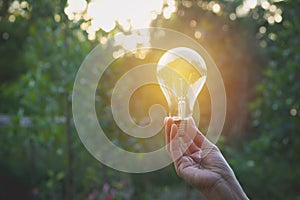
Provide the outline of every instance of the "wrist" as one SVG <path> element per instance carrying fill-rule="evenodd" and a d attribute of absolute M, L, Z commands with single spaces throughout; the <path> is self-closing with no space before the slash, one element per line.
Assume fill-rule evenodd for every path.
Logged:
<path fill-rule="evenodd" d="M 222 179 L 216 183 L 213 187 L 203 191 L 203 193 L 207 198 L 209 200 L 249 200 L 249 199 L 243 190 L 238 181 L 235 177 L 231 177 L 226 180 L 227 179 Z"/>
<path fill-rule="evenodd" d="M 233 195 L 234 195 L 235 199 L 246 200 L 248 200 L 249 199 L 241 186 L 239 182 L 236 178 L 235 176 L 231 178 L 227 181 L 229 186 L 231 186 L 231 190 Z"/>

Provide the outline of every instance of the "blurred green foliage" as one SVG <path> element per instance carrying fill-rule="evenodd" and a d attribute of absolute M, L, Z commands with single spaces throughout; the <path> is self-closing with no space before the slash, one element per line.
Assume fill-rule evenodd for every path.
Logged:
<path fill-rule="evenodd" d="M 262 79 L 257 85 L 257 98 L 249 104 L 252 115 L 252 124 L 254 128 L 250 130 L 249 137 L 250 141 L 245 143 L 244 151 L 234 163 L 237 172 L 240 176 L 241 180 L 245 183 L 244 187 L 248 194 L 255 199 L 300 199 L 300 191 L 297 189 L 300 183 L 300 175 L 299 164 L 300 160 L 299 151 L 300 144 L 299 131 L 300 82 L 299 81 L 300 69 L 299 65 L 300 57 L 300 38 L 297 36 L 300 32 L 300 19 L 298 10 L 300 6 L 299 2 L 289 0 L 274 4 L 283 10 L 283 23 L 278 24 L 271 26 L 267 24 L 263 24 L 267 30 L 266 35 L 260 40 L 266 42 L 266 47 L 262 53 L 266 58 L 266 65 L 261 69 L 262 73 Z"/>
<path fill-rule="evenodd" d="M 66 1 L 29 0 L 24 17 L 14 12 L 15 19 L 11 20 L 12 13 L 8 12 L 9 5 L 14 1 L 0 1 L 0 95 L 0 114 L 10 117 L 11 124 L 0 127 L 0 176 L 4 177 L 0 185 L 0 197 L 11 199 L 18 198 L 18 191 L 28 191 L 28 199 L 104 199 L 112 194 L 117 199 L 199 199 L 200 193 L 191 188 L 178 178 L 172 166 L 155 172 L 134 175 L 122 173 L 108 168 L 97 161 L 87 152 L 77 136 L 71 116 L 71 92 L 77 70 L 85 57 L 99 42 L 87 40 L 87 32 L 80 30 L 81 21 L 75 22 L 69 21 L 64 12 Z M 223 133 L 224 137 L 219 141 L 219 145 L 232 166 L 244 189 L 251 199 L 300 199 L 299 186 L 300 142 L 299 135 L 300 83 L 298 79 L 300 75 L 299 63 L 300 59 L 300 19 L 299 12 L 300 4 L 293 0 L 281 1 L 273 4 L 282 10 L 283 22 L 274 24 L 269 23 L 264 9 L 260 7 L 251 10 L 245 17 L 230 20 L 230 16 L 243 1 L 214 1 L 220 3 L 223 13 L 219 15 L 195 5 L 186 6 L 184 1 L 178 1 L 178 11 L 168 21 L 160 15 L 152 25 L 174 29 L 193 37 L 196 30 L 201 30 L 202 35 L 198 42 L 206 48 L 217 64 L 224 79 L 228 100 L 228 113 Z M 101 116 L 101 125 L 111 133 L 111 139 L 128 143 L 132 151 L 138 148 L 131 143 L 140 141 L 124 140 L 117 127 L 113 125 L 110 110 L 110 88 L 112 83 L 108 81 L 100 91 L 105 93 L 96 104 L 99 113 L 105 113 L 105 117 Z M 209 110 L 202 110 L 207 114 L 201 120 L 200 127 L 205 127 L 209 119 Z M 108 80 L 116 80 L 115 70 L 107 73 Z M 208 100 L 199 97 L 200 105 L 209 105 Z M 117 67 L 127 63 L 120 61 L 113 64 Z M 138 59 L 131 58 L 131 63 L 139 63 Z M 148 60 L 157 60 L 157 57 L 148 56 Z M 9 180 L 14 183 L 10 188 Z M 117 29 L 108 34 L 114 34 Z M 126 68 L 121 68 L 122 74 Z M 209 93 L 205 88 L 203 93 Z M 198 21 L 195 26 L 193 20 Z"/>

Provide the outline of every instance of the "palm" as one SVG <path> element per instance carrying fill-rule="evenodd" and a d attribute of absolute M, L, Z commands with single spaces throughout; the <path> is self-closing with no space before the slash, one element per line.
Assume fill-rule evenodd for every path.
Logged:
<path fill-rule="evenodd" d="M 214 187 L 218 185 L 217 183 L 225 181 L 228 178 L 226 177 L 231 175 L 231 171 L 220 152 L 214 145 L 210 143 L 208 147 L 198 147 L 194 142 L 189 147 L 182 157 L 181 157 L 175 161 L 175 166 L 178 174 L 188 182 L 194 186 L 201 189 L 206 189 Z"/>

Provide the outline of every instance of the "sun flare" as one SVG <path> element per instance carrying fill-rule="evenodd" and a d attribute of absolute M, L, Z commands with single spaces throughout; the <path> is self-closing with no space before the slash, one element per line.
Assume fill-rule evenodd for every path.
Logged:
<path fill-rule="evenodd" d="M 145 28 L 149 27 L 152 21 L 156 19 L 158 15 L 162 14 L 166 18 L 170 18 L 171 14 L 175 12 L 177 7 L 175 0 L 153 0 L 149 1 L 141 0 L 130 0 L 126 1 L 118 0 L 93 0 L 87 4 L 86 0 L 68 0 L 65 12 L 70 20 L 77 21 L 83 18 L 86 22 L 80 27 L 85 30 L 86 30 L 89 35 L 89 39 L 95 39 L 96 35 L 95 34 L 98 30 L 102 30 L 108 33 L 114 29 L 118 25 L 122 28 L 124 32 L 129 31 L 133 29 Z"/>

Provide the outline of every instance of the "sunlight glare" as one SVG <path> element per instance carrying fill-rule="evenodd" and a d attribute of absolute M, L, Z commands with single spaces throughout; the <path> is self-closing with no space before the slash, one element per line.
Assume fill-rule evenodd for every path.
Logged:
<path fill-rule="evenodd" d="M 257 0 L 246 0 L 245 3 L 250 9 L 254 9 L 257 5 Z"/>
<path fill-rule="evenodd" d="M 170 15 L 176 11 L 175 1 L 173 0 L 168 0 L 167 5 L 164 9 L 163 11 L 163 15 L 165 19 L 168 19 L 172 16 Z"/>
<path fill-rule="evenodd" d="M 80 27 L 88 33 L 88 40 L 94 40 L 98 37 L 96 33 L 97 31 L 102 30 L 107 33 L 109 33 L 115 29 L 117 25 L 121 29 L 118 31 L 128 32 L 134 29 L 149 28 L 152 21 L 156 19 L 158 15 L 163 14 L 164 18 L 169 19 L 177 9 L 177 4 L 175 0 L 153 0 L 149 1 L 141 0 L 129 0 L 125 1 L 121 0 L 92 0 L 88 2 L 85 0 L 68 0 L 65 8 L 65 12 L 69 19 L 69 20 L 78 21 L 83 18 L 86 22 L 82 22 Z M 135 45 L 143 45 L 149 43 L 149 36 L 136 36 L 131 40 L 136 42 L 127 42 L 129 40 L 117 41 L 116 45 L 121 45 L 125 49 L 131 49 Z M 99 41 L 105 35 L 101 34 Z M 140 58 L 145 57 L 141 54 Z"/>
<path fill-rule="evenodd" d="M 86 0 L 68 0 L 67 3 L 67 7 L 69 7 L 69 8 L 72 12 L 77 13 L 83 12 L 86 8 L 87 4 Z"/>
<path fill-rule="evenodd" d="M 149 27 L 152 20 L 156 19 L 157 15 L 163 14 L 165 18 L 170 18 L 172 13 L 176 11 L 176 4 L 174 0 L 153 0 L 149 1 L 135 0 L 121 1 L 123 0 L 92 0 L 87 4 L 86 0 L 68 0 L 65 12 L 70 20 L 74 20 L 76 13 L 80 13 L 82 17 L 86 20 L 91 20 L 91 26 L 93 26 L 93 30 L 99 30 L 101 29 L 106 32 L 111 32 L 115 27 L 117 23 L 122 27 L 124 31 L 128 31 L 132 29 L 146 28 Z"/>
<path fill-rule="evenodd" d="M 149 33 L 142 33 L 136 34 L 138 33 L 132 33 L 134 34 L 126 35 L 122 34 L 116 35 L 115 40 L 115 42 L 114 40 L 116 46 L 121 46 L 126 50 L 128 50 L 136 48 L 137 45 L 150 45 L 150 38 L 148 34 Z"/>
<path fill-rule="evenodd" d="M 250 9 L 249 7 L 245 6 L 245 4 L 241 5 L 239 5 L 236 9 L 236 15 L 239 17 L 243 17 L 247 15 L 249 13 Z"/>
<path fill-rule="evenodd" d="M 10 22 L 14 22 L 17 16 L 21 16 L 25 18 L 28 18 L 29 16 L 29 11 L 32 9 L 27 1 L 18 2 L 20 1 L 15 0 L 9 5 L 8 9 L 8 13 L 11 14 L 8 19 Z M 1 6 L 1 0 L 0 2 L 0 8 Z"/>

